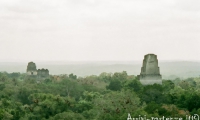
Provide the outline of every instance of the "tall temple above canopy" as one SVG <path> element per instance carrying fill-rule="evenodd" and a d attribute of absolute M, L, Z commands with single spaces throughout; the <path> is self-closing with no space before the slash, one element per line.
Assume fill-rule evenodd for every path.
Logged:
<path fill-rule="evenodd" d="M 153 54 L 148 54 L 144 56 L 143 65 L 141 69 L 141 72 L 139 76 L 140 82 L 145 85 L 150 84 L 155 84 L 153 83 L 162 84 L 162 77 L 160 73 L 160 70 L 158 66 L 158 62 L 157 55 Z"/>

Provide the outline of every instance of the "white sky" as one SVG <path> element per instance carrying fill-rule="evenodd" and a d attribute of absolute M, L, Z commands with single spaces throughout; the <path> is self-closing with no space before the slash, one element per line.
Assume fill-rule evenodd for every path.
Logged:
<path fill-rule="evenodd" d="M 113 60 L 117 61 L 126 60 L 142 60 L 145 54 L 152 53 L 157 54 L 159 60 L 200 60 L 200 0 L 0 0 L 0 61 L 13 60 L 29 60 L 27 61 L 42 60 L 55 61 L 59 60 L 80 61 Z"/>

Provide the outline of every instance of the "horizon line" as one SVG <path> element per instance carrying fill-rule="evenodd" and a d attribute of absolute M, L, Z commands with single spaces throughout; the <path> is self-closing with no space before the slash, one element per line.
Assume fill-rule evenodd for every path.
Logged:
<path fill-rule="evenodd" d="M 132 62 L 132 61 L 136 62 L 140 62 L 143 60 L 0 60 L 0 63 L 15 62 Z M 200 60 L 183 60 L 179 59 L 178 61 L 178 59 L 170 60 L 160 60 L 158 59 L 159 62 L 200 62 Z"/>

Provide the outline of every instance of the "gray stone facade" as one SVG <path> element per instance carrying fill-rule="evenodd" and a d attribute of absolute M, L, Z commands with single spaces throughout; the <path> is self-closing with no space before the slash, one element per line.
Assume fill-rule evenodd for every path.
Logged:
<path fill-rule="evenodd" d="M 139 79 L 142 84 L 145 85 L 157 83 L 158 84 L 162 84 L 162 77 L 160 73 L 160 70 L 158 66 L 158 62 L 157 55 L 153 54 L 148 54 L 144 56 L 143 65 L 141 69 L 141 72 L 139 76 Z"/>
<path fill-rule="evenodd" d="M 49 70 L 47 69 L 41 68 L 43 69 L 38 69 L 37 71 L 38 79 L 44 79 L 49 78 Z"/>

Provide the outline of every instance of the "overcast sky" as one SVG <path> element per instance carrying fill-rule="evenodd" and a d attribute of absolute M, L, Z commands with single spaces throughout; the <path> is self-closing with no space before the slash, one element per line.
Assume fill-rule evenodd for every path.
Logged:
<path fill-rule="evenodd" d="M 152 53 L 157 54 L 159 60 L 200 60 L 200 0 L 0 0 L 0 60 L 3 61 L 27 60 L 28 61 L 41 60 L 56 61 L 60 60 L 77 61 L 102 61 L 112 60 L 117 61 L 138 60 L 142 60 L 145 54 Z"/>

